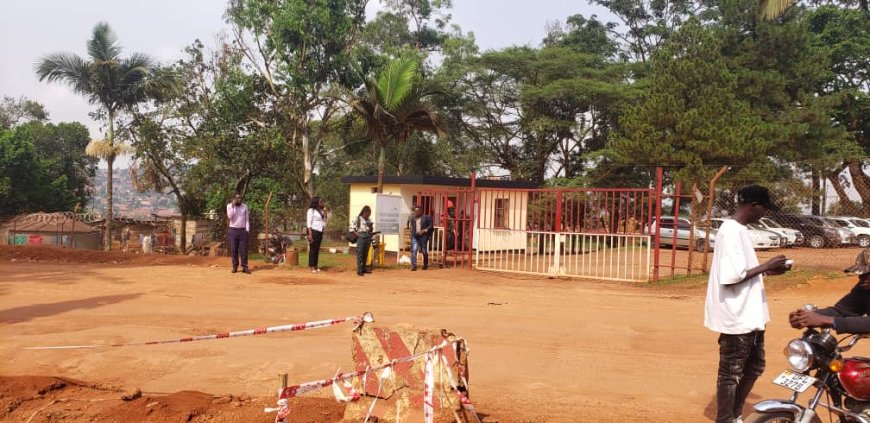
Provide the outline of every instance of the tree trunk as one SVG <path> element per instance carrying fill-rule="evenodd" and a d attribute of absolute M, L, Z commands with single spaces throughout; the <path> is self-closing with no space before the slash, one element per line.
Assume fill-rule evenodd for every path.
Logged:
<path fill-rule="evenodd" d="M 380 148 L 378 162 L 378 168 L 377 189 L 378 193 L 383 193 L 384 180 L 385 164 L 385 148 L 382 143 L 379 148 Z"/>
<path fill-rule="evenodd" d="M 111 251 L 112 238 L 113 220 L 113 169 L 114 155 L 110 155 L 107 159 L 107 188 L 106 207 L 104 227 L 104 251 Z"/>
<path fill-rule="evenodd" d="M 303 122 L 302 135 L 303 163 L 303 185 L 304 185 L 309 198 L 314 198 L 313 169 L 312 152 L 310 148 L 310 137 L 308 123 L 307 119 Z"/>
<path fill-rule="evenodd" d="M 849 173 L 854 187 L 861 197 L 863 208 L 863 215 L 865 216 L 870 215 L 870 180 L 863 170 L 863 166 L 861 161 L 849 162 L 848 167 Z"/>
<path fill-rule="evenodd" d="M 110 251 L 112 245 L 113 215 L 113 166 L 115 157 L 114 150 L 114 110 L 108 109 L 108 138 L 109 144 L 112 150 L 106 159 L 107 161 L 107 177 L 106 218 L 104 225 L 104 247 L 105 251 Z"/>
<path fill-rule="evenodd" d="M 851 209 L 852 204 L 844 188 L 839 180 L 839 172 L 833 172 L 828 174 L 828 180 L 834 189 L 838 196 L 838 202 L 840 206 L 840 210 L 844 210 L 842 208 L 848 206 L 850 210 L 850 214 L 855 213 Z"/>
<path fill-rule="evenodd" d="M 820 201 L 819 203 L 821 189 L 820 184 L 820 172 L 813 167 L 811 171 L 812 184 L 811 207 L 811 213 L 814 215 L 820 215 Z"/>
<path fill-rule="evenodd" d="M 188 214 L 185 207 L 179 207 L 181 216 L 181 227 L 179 232 L 180 236 L 180 250 L 181 254 L 187 254 L 186 233 L 186 229 L 188 217 Z"/>

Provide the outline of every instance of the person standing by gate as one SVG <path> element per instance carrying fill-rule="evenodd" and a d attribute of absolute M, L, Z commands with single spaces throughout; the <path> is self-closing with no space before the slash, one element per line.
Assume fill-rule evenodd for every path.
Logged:
<path fill-rule="evenodd" d="M 763 280 L 763 275 L 778 275 L 788 270 L 785 256 L 779 255 L 760 265 L 747 226 L 760 220 L 768 210 L 777 211 L 778 207 L 773 203 L 766 188 L 753 185 L 739 190 L 737 209 L 731 218 L 722 223 L 716 235 L 714 254 L 708 282 L 704 323 L 707 328 L 720 334 L 718 341 L 720 355 L 717 382 L 717 423 L 728 423 L 741 422 L 743 406 L 756 380 L 762 373 L 765 367 L 764 334 L 766 323 L 770 320 Z"/>
<path fill-rule="evenodd" d="M 357 235 L 357 274 L 362 277 L 366 273 L 372 273 L 366 266 L 369 250 L 372 244 L 373 230 L 373 224 L 370 218 L 371 214 L 371 210 L 369 206 L 364 206 L 359 214 L 354 221 L 353 227 L 354 231 Z"/>
<path fill-rule="evenodd" d="M 241 194 L 236 193 L 230 204 L 227 205 L 228 231 L 228 241 L 232 259 L 232 273 L 237 273 L 239 264 L 241 263 L 243 273 L 250 274 L 248 267 L 248 249 L 247 245 L 250 228 L 249 213 L 248 207 L 243 203 Z"/>
<path fill-rule="evenodd" d="M 411 270 L 416 272 L 417 268 L 417 257 L 418 251 L 422 253 L 423 257 L 423 263 L 422 270 L 428 270 L 428 244 L 429 238 L 434 229 L 431 216 L 423 214 L 423 209 L 419 206 L 414 206 L 414 215 L 410 221 L 411 243 L 411 261 L 412 265 Z"/>
<path fill-rule="evenodd" d="M 308 264 L 312 273 L 320 272 L 318 265 L 319 261 L 319 254 L 324 232 L 327 222 L 327 216 L 323 202 L 320 197 L 313 197 L 307 212 L 307 239 L 309 243 L 309 255 Z"/>

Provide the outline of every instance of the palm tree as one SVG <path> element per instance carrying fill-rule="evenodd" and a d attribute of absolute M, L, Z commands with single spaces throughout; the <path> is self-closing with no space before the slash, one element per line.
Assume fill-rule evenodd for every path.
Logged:
<path fill-rule="evenodd" d="M 386 148 L 391 145 L 406 142 L 411 135 L 418 132 L 427 132 L 442 136 L 445 132 L 444 125 L 429 99 L 434 93 L 419 76 L 420 60 L 413 57 L 395 59 L 383 70 L 377 79 L 366 77 L 364 89 L 359 95 L 351 95 L 346 101 L 355 113 L 364 121 L 369 137 L 379 151 L 377 189 L 379 193 L 383 192 L 383 184 Z"/>
<path fill-rule="evenodd" d="M 790 7 L 796 3 L 796 0 L 760 0 L 759 5 L 759 13 L 763 20 L 772 20 L 780 17 Z"/>
<path fill-rule="evenodd" d="M 120 57 L 121 49 L 114 34 L 107 23 L 99 23 L 93 29 L 92 38 L 87 41 L 88 60 L 71 52 L 55 53 L 42 57 L 36 65 L 36 72 L 40 81 L 57 82 L 67 85 L 75 92 L 86 97 L 91 104 L 97 104 L 108 121 L 107 136 L 105 140 L 93 140 L 86 149 L 86 154 L 106 160 L 108 166 L 107 177 L 105 244 L 106 251 L 111 248 L 111 237 L 113 209 L 113 164 L 116 157 L 129 151 L 125 145 L 115 141 L 114 125 L 117 114 L 129 107 L 148 98 L 149 92 L 156 82 L 151 77 L 158 68 L 156 61 L 146 54 L 134 53 L 125 59 Z"/>

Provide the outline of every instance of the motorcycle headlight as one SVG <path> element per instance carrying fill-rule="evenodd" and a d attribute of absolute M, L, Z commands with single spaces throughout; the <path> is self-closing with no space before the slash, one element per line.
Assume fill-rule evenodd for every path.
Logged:
<path fill-rule="evenodd" d="M 791 367 L 798 372 L 804 372 L 810 369 L 813 363 L 813 353 L 812 346 L 807 342 L 801 339 L 794 339 L 789 342 L 784 352 Z"/>

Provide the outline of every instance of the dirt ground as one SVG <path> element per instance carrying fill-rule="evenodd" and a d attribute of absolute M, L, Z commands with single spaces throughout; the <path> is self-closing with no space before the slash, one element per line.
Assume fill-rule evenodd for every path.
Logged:
<path fill-rule="evenodd" d="M 305 271 L 260 267 L 252 275 L 230 274 L 227 259 L 184 257 L 127 259 L 95 253 L 89 258 L 65 251 L 0 247 L 0 421 L 159 421 L 270 422 L 275 418 L 262 409 L 273 405 L 278 373 L 289 373 L 291 384 L 333 376 L 338 368 L 352 369 L 349 324 L 318 330 L 189 343 L 90 350 L 38 351 L 22 349 L 31 346 L 133 342 L 165 339 L 360 314 L 370 310 L 381 324 L 410 323 L 421 327 L 446 328 L 469 341 L 471 399 L 488 422 L 710 421 L 713 412 L 717 355 L 716 335 L 703 327 L 704 282 L 698 279 L 654 285 L 518 277 L 443 268 L 426 271 L 386 270 L 359 278 L 353 271 L 331 270 L 314 275 Z M 787 312 L 805 303 L 832 304 L 855 283 L 836 274 L 799 270 L 767 283 L 772 319 L 767 332 L 768 367 L 749 401 L 785 396 L 785 391 L 769 383 L 786 365 L 781 349 L 797 332 L 787 326 Z M 291 422 L 339 422 L 342 408 L 324 391 L 304 396 L 292 404 Z M 799 265 L 815 258 L 833 269 L 851 264 L 858 250 L 828 250 L 831 257 L 820 261 L 817 250 L 784 250 Z M 856 355 L 870 355 L 870 341 L 854 350 Z M 144 396 L 128 401 L 121 399 L 140 388 Z"/>

